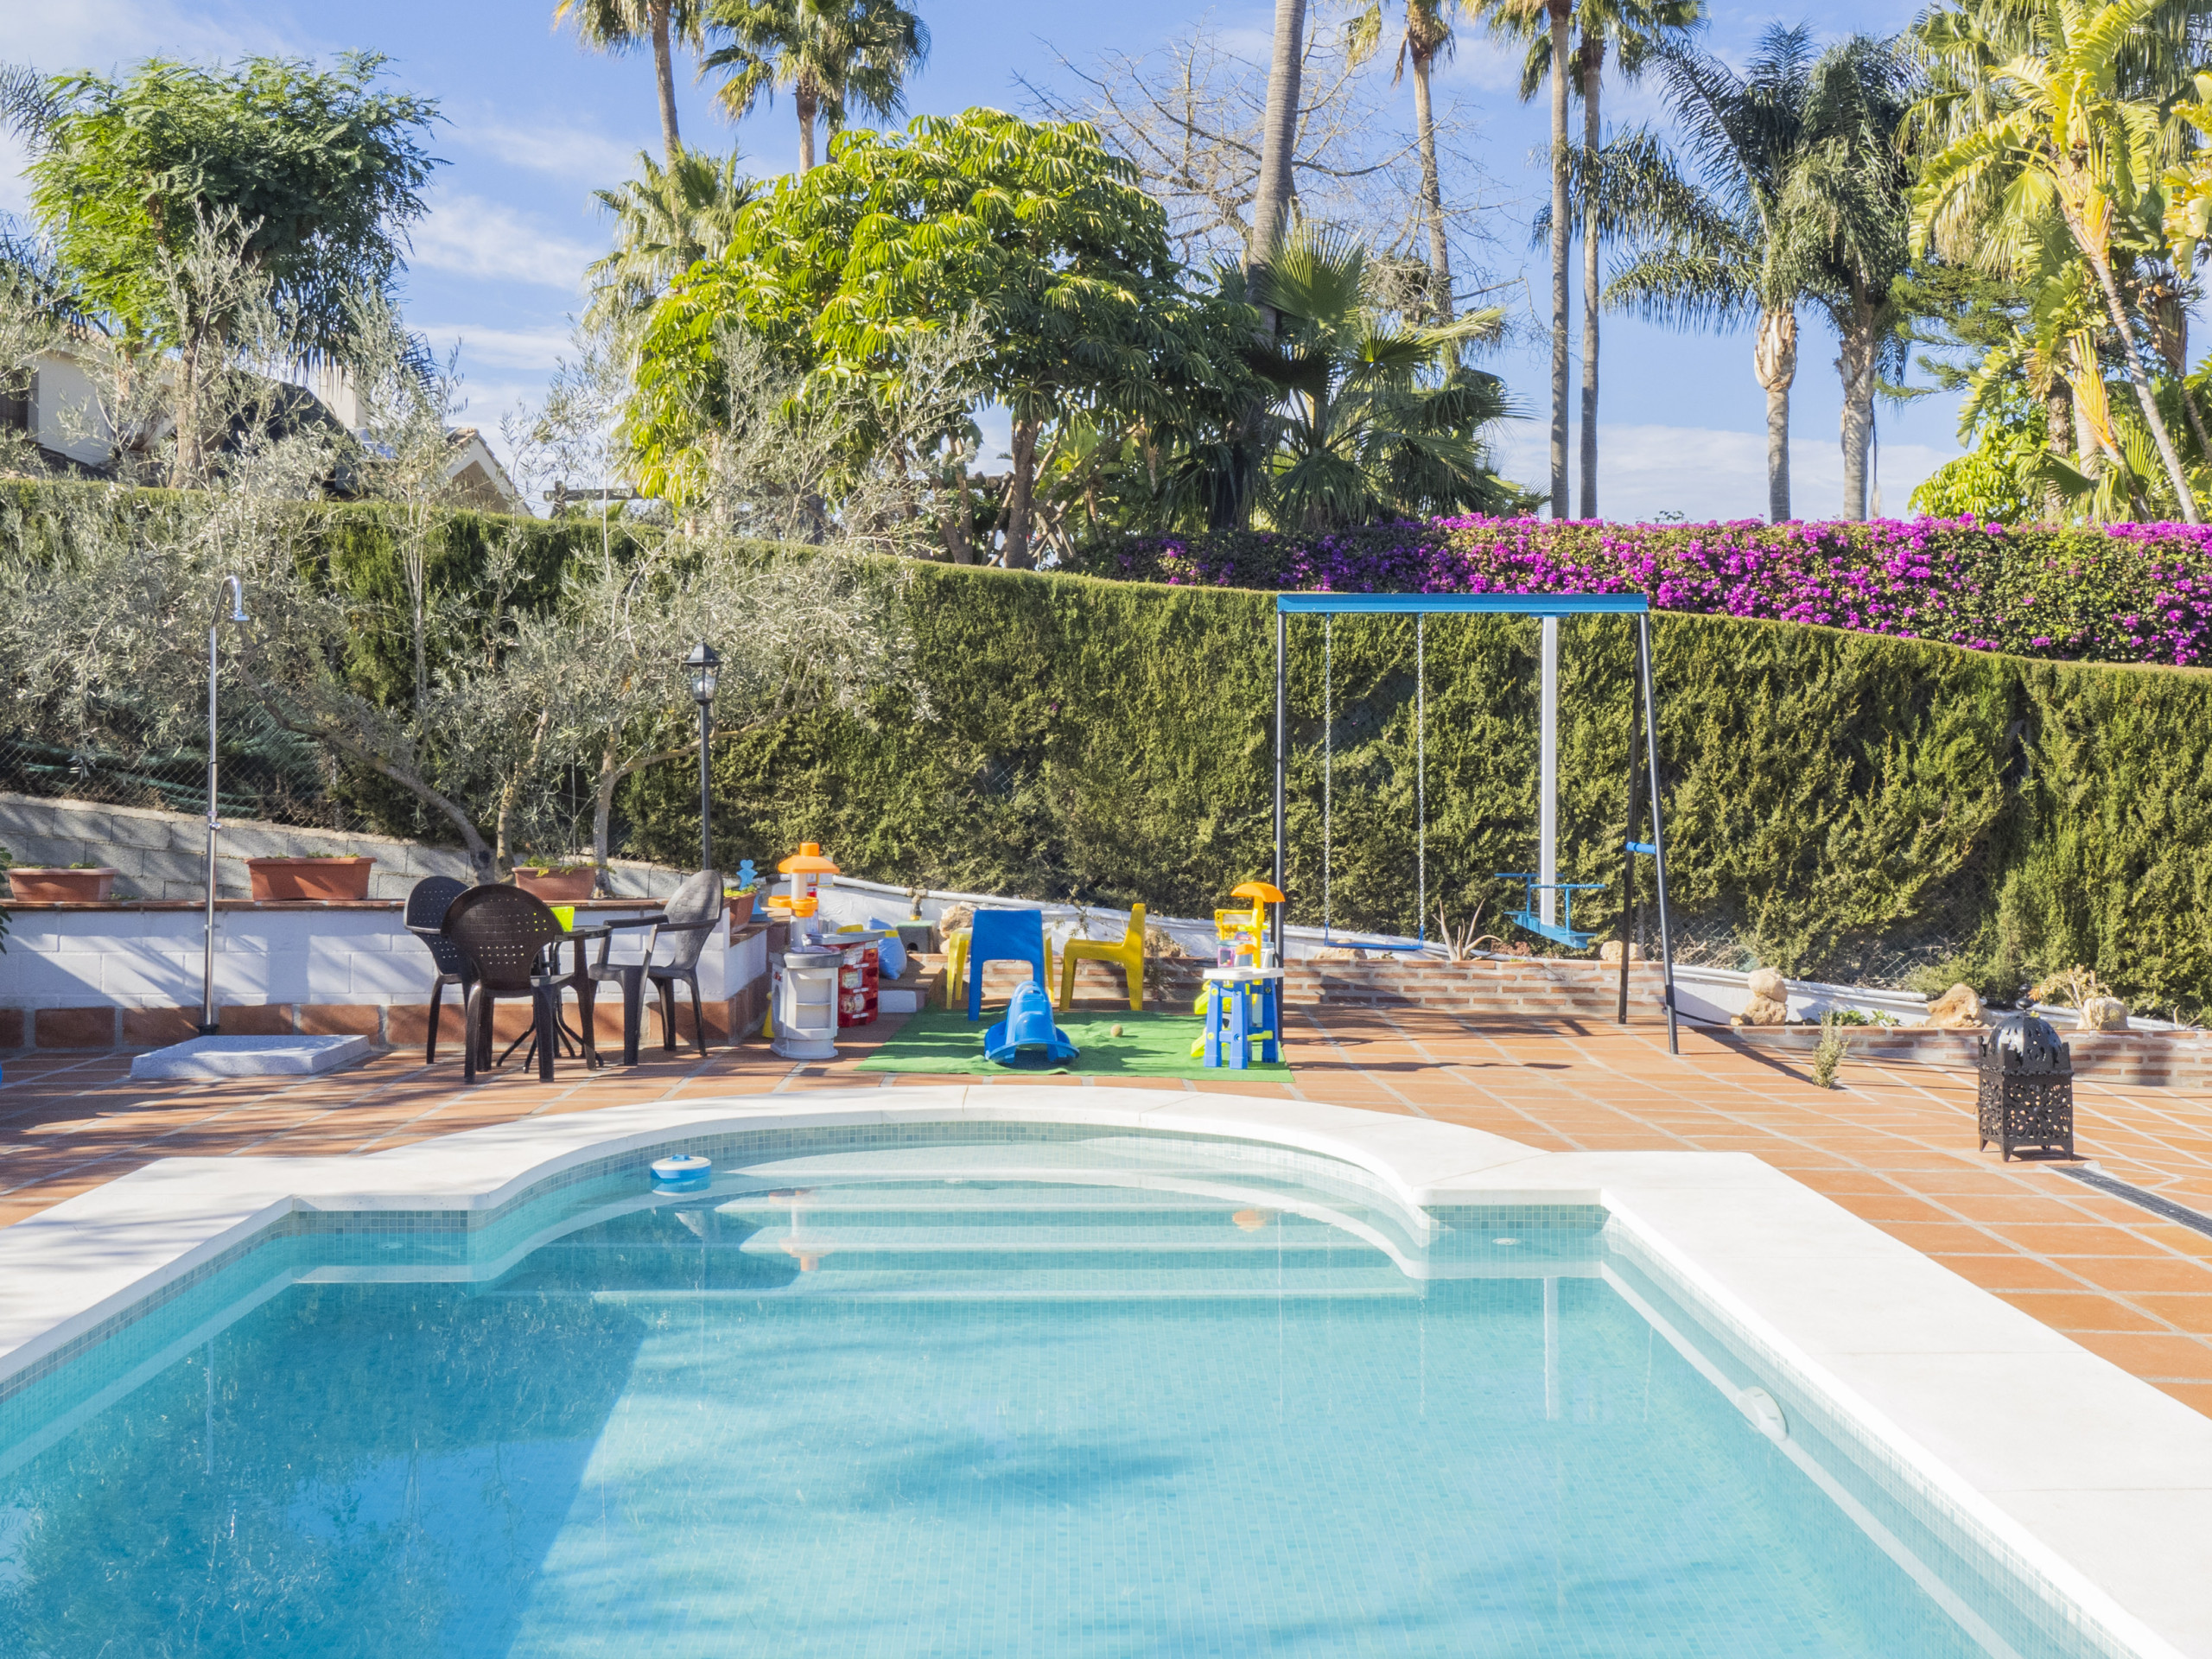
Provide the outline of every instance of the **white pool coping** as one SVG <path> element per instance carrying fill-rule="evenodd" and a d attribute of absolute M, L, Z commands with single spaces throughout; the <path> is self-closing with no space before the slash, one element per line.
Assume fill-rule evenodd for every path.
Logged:
<path fill-rule="evenodd" d="M 0 1230 L 0 1382 L 295 1210 L 487 1210 L 573 1165 L 684 1137 L 755 1128 L 990 1121 L 1085 1125 L 1234 1136 L 1318 1153 L 1365 1168 L 1409 1204 L 1600 1205 L 1738 1328 L 1785 1359 L 1847 1415 L 2100 1622 L 2146 1656 L 2212 1656 L 2212 1421 L 1752 1157 L 1738 1153 L 1546 1153 L 1475 1129 L 1344 1108 L 1230 1096 L 995 1085 L 824 1090 L 809 1094 L 656 1103 L 518 1120 L 361 1156 L 181 1158 L 160 1160 Z"/>

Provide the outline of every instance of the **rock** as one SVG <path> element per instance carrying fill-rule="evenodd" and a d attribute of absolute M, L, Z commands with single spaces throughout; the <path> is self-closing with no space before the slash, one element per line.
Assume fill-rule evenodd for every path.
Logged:
<path fill-rule="evenodd" d="M 1731 1024 L 1734 1026 L 1779 1026 L 1788 1023 L 1789 1013 L 1786 1001 L 1754 995 L 1743 1012 L 1732 1017 Z"/>
<path fill-rule="evenodd" d="M 2120 998 L 2107 995 L 2086 999 L 2081 1008 L 2081 1025 L 2083 1029 L 2093 1031 L 2117 1031 L 2129 1029 L 2129 1011 L 2126 1004 Z"/>
<path fill-rule="evenodd" d="M 938 921 L 940 937 L 949 938 L 953 932 L 971 927 L 975 906 L 971 903 L 958 902 L 946 907 Z"/>
<path fill-rule="evenodd" d="M 1362 953 L 1355 949 L 1338 947 L 1323 947 L 1313 950 L 1306 959 L 1313 962 L 1347 963 L 1363 960 Z"/>
<path fill-rule="evenodd" d="M 1622 956 L 1622 942 L 1611 939 L 1601 944 L 1599 960 L 1601 963 L 1617 965 L 1620 963 Z M 1631 943 L 1628 945 L 1629 959 L 1631 963 L 1642 962 L 1647 959 L 1640 945 Z"/>
<path fill-rule="evenodd" d="M 1748 977 L 1748 988 L 1753 999 L 1786 1002 L 1789 995 L 1787 982 L 1783 976 L 1777 970 L 1763 967 L 1753 970 Z"/>
<path fill-rule="evenodd" d="M 1972 988 L 1961 982 L 1954 984 L 1942 996 L 1929 1004 L 1926 1025 L 1934 1028 L 1957 1029 L 1980 1026 L 1985 1023 L 1985 1014 L 1978 995 Z"/>

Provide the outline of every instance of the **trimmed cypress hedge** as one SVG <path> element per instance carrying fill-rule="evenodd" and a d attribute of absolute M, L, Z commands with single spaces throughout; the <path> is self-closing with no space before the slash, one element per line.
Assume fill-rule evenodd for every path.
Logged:
<path fill-rule="evenodd" d="M 2212 683 L 2199 671 L 2050 663 L 1808 626 L 1662 614 L 1654 626 L 1674 903 L 1693 930 L 1734 930 L 1793 975 L 1852 976 L 1912 950 L 2005 995 L 2037 969 L 2084 962 L 2142 1009 L 2201 1008 L 2212 978 Z M 819 839 L 850 874 L 874 879 L 1205 913 L 1271 862 L 1272 604 L 1267 594 L 928 565 L 910 567 L 919 683 L 861 721 L 819 717 L 732 745 L 716 754 L 716 840 L 724 857 L 769 863 L 803 839 Z M 1505 893 L 1492 873 L 1530 867 L 1535 839 L 1535 624 L 1452 617 L 1427 624 L 1427 891 L 1459 918 L 1479 899 L 1495 925 Z M 1335 770 L 1329 896 L 1338 924 L 1408 931 L 1414 921 L 1414 622 L 1366 616 L 1334 623 Z M 1618 881 L 1630 665 L 1628 623 L 1592 617 L 1563 626 L 1560 859 L 1565 879 Z M 1321 624 L 1293 624 L 1292 915 L 1310 923 L 1322 913 Z M 690 773 L 677 766 L 638 780 L 627 804 L 644 854 L 683 862 L 698 832 Z M 1610 927 L 1617 894 L 1590 893 L 1576 917 Z"/>
<path fill-rule="evenodd" d="M 2212 684 L 2200 670 L 2056 662 L 1792 623 L 1669 613 L 1654 624 L 1674 900 L 1690 931 L 1737 933 L 1789 973 L 1851 977 L 1915 951 L 1998 995 L 2038 970 L 2083 962 L 2142 1010 L 2199 1012 L 2212 995 Z M 802 839 L 818 839 L 856 876 L 1204 913 L 1271 863 L 1272 605 L 1263 592 L 901 563 L 918 643 L 916 684 L 880 700 L 871 721 L 819 715 L 716 748 L 716 841 L 726 865 L 749 855 L 766 868 Z M 1427 625 L 1427 891 L 1459 920 L 1479 900 L 1494 931 L 1505 893 L 1491 874 L 1531 865 L 1535 836 L 1535 624 L 1455 617 Z M 1344 617 L 1333 625 L 1336 768 L 1329 888 L 1336 921 L 1406 931 L 1415 922 L 1412 620 Z M 1563 626 L 1560 854 L 1566 879 L 1618 881 L 1628 718 L 1628 625 L 1583 618 Z M 365 690 L 397 700 L 410 685 L 404 585 L 384 509 L 330 506 L 317 556 L 365 604 L 353 667 Z M 517 603 L 546 603 L 568 558 L 599 556 L 599 525 L 454 514 L 442 527 L 429 567 L 434 597 L 474 592 L 511 526 L 526 578 Z M 1298 920 L 1321 917 L 1321 626 L 1294 624 L 1290 888 Z M 623 796 L 632 852 L 683 864 L 696 855 L 695 775 L 688 763 L 639 776 Z M 351 782 L 355 804 L 403 833 L 437 832 L 370 782 Z M 1617 900 L 1609 892 L 1576 906 L 1577 918 L 1610 928 Z"/>

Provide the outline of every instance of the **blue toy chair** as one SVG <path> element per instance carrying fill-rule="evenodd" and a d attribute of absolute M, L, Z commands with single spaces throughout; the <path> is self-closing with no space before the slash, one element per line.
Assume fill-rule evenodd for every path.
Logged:
<path fill-rule="evenodd" d="M 967 1018 L 972 1022 L 981 1018 L 984 964 L 988 961 L 1019 960 L 1032 963 L 1035 983 L 1043 988 L 1049 980 L 1040 910 L 978 909 L 974 912 L 967 952 L 968 999 Z"/>

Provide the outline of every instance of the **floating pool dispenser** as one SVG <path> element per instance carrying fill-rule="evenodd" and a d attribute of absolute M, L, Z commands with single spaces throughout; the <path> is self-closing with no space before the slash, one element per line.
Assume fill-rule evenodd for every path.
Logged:
<path fill-rule="evenodd" d="M 1017 987 L 1009 1003 L 1006 1018 L 988 1028 L 983 1040 L 986 1057 L 995 1064 L 1012 1065 L 1024 1051 L 1042 1051 L 1048 1058 L 1056 1061 L 1075 1058 L 1081 1052 L 1053 1025 L 1052 1004 L 1043 988 L 1033 979 Z"/>
<path fill-rule="evenodd" d="M 693 1154 L 664 1157 L 652 1163 L 651 1171 L 656 1192 L 688 1192 L 707 1190 L 712 1181 L 712 1162 L 705 1157 Z"/>

